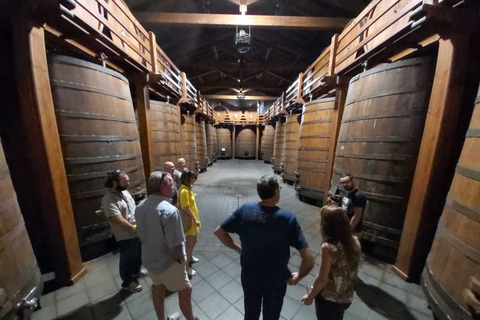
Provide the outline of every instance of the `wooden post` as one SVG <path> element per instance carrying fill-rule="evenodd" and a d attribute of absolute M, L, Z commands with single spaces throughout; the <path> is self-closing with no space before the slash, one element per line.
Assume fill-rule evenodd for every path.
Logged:
<path fill-rule="evenodd" d="M 331 145 L 328 155 L 327 169 L 325 175 L 325 183 L 324 190 L 329 191 L 332 177 L 332 175 L 337 142 L 338 137 L 344 110 L 346 98 L 347 96 L 348 86 L 343 84 L 336 89 L 335 105 L 332 116 L 331 129 L 330 145 Z M 328 192 L 325 192 L 324 197 L 324 202 L 325 204 L 328 196 Z"/>
<path fill-rule="evenodd" d="M 87 272 L 82 263 L 65 168 L 55 114 L 49 76 L 45 42 L 44 29 L 33 25 L 30 18 L 21 16 L 13 19 L 14 29 L 15 69 L 19 93 L 19 101 L 23 120 L 28 130 L 28 135 L 26 139 L 30 152 L 31 163 L 36 166 L 35 177 L 32 177 L 32 182 L 41 194 L 38 198 L 43 225 L 49 248 L 56 260 L 54 264 L 56 280 L 59 284 L 65 285 L 75 283 Z"/>
<path fill-rule="evenodd" d="M 178 156 L 179 158 L 183 158 L 184 157 L 183 150 L 182 140 L 183 134 L 182 118 L 181 109 L 179 105 L 177 103 L 177 111 L 179 128 L 180 130 L 179 129 L 180 137 L 179 135 L 180 145 L 181 143 L 180 148 Z"/>
<path fill-rule="evenodd" d="M 469 35 L 465 33 L 458 33 L 446 39 L 440 40 L 436 71 L 424 131 L 417 162 L 397 258 L 394 270 L 402 277 L 407 280 L 415 280 L 419 278 L 432 243 L 438 220 L 443 209 L 446 192 L 450 183 L 443 176 L 448 169 L 449 157 L 449 151 L 453 148 L 455 141 L 455 134 L 460 112 L 466 72 L 468 67 L 468 47 Z"/>
<path fill-rule="evenodd" d="M 236 126 L 234 122 L 233 126 L 232 135 L 232 159 L 235 159 L 236 152 L 235 148 L 235 144 L 236 140 L 235 142 L 236 130 Z"/>
<path fill-rule="evenodd" d="M 158 69 L 157 62 L 158 56 L 156 48 L 156 37 L 154 33 L 150 31 L 149 33 L 150 49 L 151 57 L 152 73 L 156 74 L 158 73 Z"/>
<path fill-rule="evenodd" d="M 329 76 L 333 76 L 335 73 L 335 67 L 336 59 L 338 44 L 338 39 L 339 35 L 337 34 L 335 34 L 332 38 L 330 49 L 330 54 L 329 63 L 328 74 Z"/>
<path fill-rule="evenodd" d="M 259 126 L 257 123 L 256 130 L 256 160 L 260 159 L 259 158 Z"/>
<path fill-rule="evenodd" d="M 150 173 L 156 170 L 154 162 L 154 157 L 153 153 L 151 124 L 149 92 L 144 79 L 135 79 L 136 100 L 136 104 L 138 116 L 139 135 L 145 174 L 145 178 L 148 180 Z"/>

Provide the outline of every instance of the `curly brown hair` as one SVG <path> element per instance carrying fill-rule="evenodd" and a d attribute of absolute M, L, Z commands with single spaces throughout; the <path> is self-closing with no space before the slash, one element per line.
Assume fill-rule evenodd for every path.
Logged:
<path fill-rule="evenodd" d="M 320 227 L 322 236 L 326 242 L 336 245 L 342 243 L 345 249 L 350 266 L 351 262 L 355 261 L 355 257 L 361 253 L 353 237 L 353 230 L 348 219 L 346 210 L 335 205 L 328 205 L 321 208 L 320 211 L 321 220 Z"/>

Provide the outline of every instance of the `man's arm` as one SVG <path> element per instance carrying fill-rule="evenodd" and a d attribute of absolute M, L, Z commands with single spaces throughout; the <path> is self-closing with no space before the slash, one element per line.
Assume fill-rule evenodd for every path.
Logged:
<path fill-rule="evenodd" d="M 109 221 L 119 226 L 126 231 L 133 233 L 137 232 L 136 231 L 136 227 L 129 222 L 125 219 L 123 217 L 121 214 L 119 214 L 112 216 L 108 217 Z"/>
<path fill-rule="evenodd" d="M 302 259 L 299 269 L 299 272 L 296 272 L 292 273 L 292 277 L 288 281 L 287 279 L 288 284 L 293 285 L 297 284 L 300 280 L 306 276 L 312 269 L 314 265 L 314 258 L 311 252 L 308 247 L 300 250 L 299 252 Z"/>
<path fill-rule="evenodd" d="M 361 207 L 354 207 L 353 210 L 353 215 L 350 221 L 350 224 L 352 228 L 355 228 L 356 226 L 360 221 L 362 217 L 363 212 L 363 208 Z"/>
<path fill-rule="evenodd" d="M 241 253 L 241 247 L 233 241 L 232 237 L 224 230 L 219 225 L 214 232 L 214 233 L 224 245 L 238 252 L 239 253 Z"/>
<path fill-rule="evenodd" d="M 179 263 L 183 263 L 186 261 L 185 254 L 184 246 L 184 242 L 182 242 L 182 243 L 176 246 L 172 247 L 169 248 L 169 250 L 172 255 Z"/>

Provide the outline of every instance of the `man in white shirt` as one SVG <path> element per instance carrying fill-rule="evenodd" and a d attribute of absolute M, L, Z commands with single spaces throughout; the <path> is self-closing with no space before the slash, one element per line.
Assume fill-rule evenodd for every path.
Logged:
<path fill-rule="evenodd" d="M 192 287 L 187 275 L 186 268 L 185 240 L 181 218 L 178 209 L 169 203 L 174 191 L 174 183 L 171 175 L 166 172 L 156 172 L 151 173 L 148 182 L 149 197 L 138 205 L 135 214 L 138 227 L 137 232 L 142 244 L 142 260 L 153 283 L 153 303 L 158 319 L 166 319 L 164 302 L 166 291 L 178 292 L 180 309 L 187 320 L 200 320 L 193 316 L 191 300 Z"/>
<path fill-rule="evenodd" d="M 113 234 L 120 248 L 120 261 L 119 268 L 122 281 L 122 288 L 132 292 L 138 292 L 142 290 L 141 286 L 135 278 L 142 275 L 141 270 L 141 245 L 136 233 L 135 215 L 134 215 L 136 206 L 133 198 L 127 189 L 129 185 L 129 178 L 125 171 L 120 170 L 116 170 L 108 173 L 108 177 L 105 185 L 109 190 L 102 199 L 102 207 Z"/>

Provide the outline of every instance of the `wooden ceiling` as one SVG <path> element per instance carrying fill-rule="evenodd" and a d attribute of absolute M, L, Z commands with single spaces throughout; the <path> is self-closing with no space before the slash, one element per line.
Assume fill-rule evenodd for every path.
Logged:
<path fill-rule="evenodd" d="M 142 23 L 146 29 L 155 32 L 158 44 L 181 70 L 185 71 L 192 84 L 204 95 L 236 95 L 240 88 L 247 92 L 246 96 L 280 96 L 297 78 L 299 73 L 303 71 L 317 58 L 324 48 L 330 44 L 332 35 L 342 30 L 318 30 L 299 28 L 268 28 L 255 26 L 251 27 L 252 40 L 250 50 L 243 54 L 237 52 L 234 46 L 235 27 L 212 27 L 212 25 L 175 25 L 164 23 Z M 359 14 L 367 4 L 369 0 L 125 0 L 133 13 L 156 13 L 239 14 L 239 2 L 248 3 L 247 15 L 265 15 L 344 18 L 353 18 Z M 219 102 L 228 107 L 246 107 L 256 105 L 255 101 L 218 100 L 211 103 L 215 105 Z"/>

